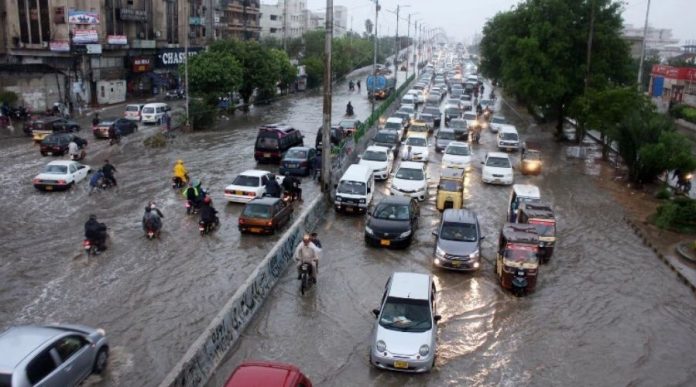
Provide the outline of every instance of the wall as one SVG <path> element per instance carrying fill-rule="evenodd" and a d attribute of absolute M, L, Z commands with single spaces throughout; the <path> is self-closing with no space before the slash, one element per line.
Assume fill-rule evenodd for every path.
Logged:
<path fill-rule="evenodd" d="M 246 326 L 261 307 L 265 299 L 291 262 L 295 247 L 300 243 L 303 234 L 315 228 L 327 209 L 327 202 L 323 196 L 318 196 L 286 232 L 221 310 L 201 336 L 196 340 L 183 357 L 161 383 L 160 387 L 174 386 L 178 387 L 199 386 L 204 384 L 237 341 Z"/>
<path fill-rule="evenodd" d="M 16 92 L 20 97 L 19 104 L 21 104 L 31 111 L 45 111 L 47 107 L 51 107 L 54 102 L 60 101 L 65 93 L 65 76 L 61 74 L 25 73 L 0 73 L 0 89 Z"/>
<path fill-rule="evenodd" d="M 126 98 L 126 80 L 103 80 L 97 82 L 97 100 L 99 104 L 112 104 L 124 102 Z"/>

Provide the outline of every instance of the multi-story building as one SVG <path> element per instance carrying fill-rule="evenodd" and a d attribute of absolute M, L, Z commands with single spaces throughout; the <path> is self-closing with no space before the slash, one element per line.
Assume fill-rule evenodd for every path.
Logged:
<path fill-rule="evenodd" d="M 174 0 L 0 0 L 0 63 L 4 64 L 0 78 L 0 88 L 17 92 L 25 105 L 35 110 L 43 109 L 58 101 L 70 102 L 74 105 L 83 103 L 106 104 L 121 102 L 128 96 L 143 96 L 161 93 L 166 88 L 178 87 L 180 83 L 179 67 L 185 60 L 186 42 L 190 56 L 200 52 L 208 41 L 228 36 L 243 39 L 256 39 L 259 31 L 259 0 L 251 0 Z M 30 63 L 36 71 L 30 78 L 11 76 L 12 70 Z"/>
<path fill-rule="evenodd" d="M 301 37 L 306 31 L 306 17 L 307 13 L 306 4 L 306 0 L 280 0 L 271 4 L 261 4 L 261 37 L 273 37 L 279 39 Z"/>
<path fill-rule="evenodd" d="M 679 40 L 673 37 L 671 29 L 658 28 L 648 27 L 645 36 L 646 56 L 651 56 L 656 55 L 664 59 L 668 59 L 681 53 L 681 48 L 678 46 Z M 644 31 L 643 28 L 637 28 L 630 25 L 625 25 L 623 32 L 624 39 L 630 42 L 638 38 L 642 39 L 644 35 Z"/>

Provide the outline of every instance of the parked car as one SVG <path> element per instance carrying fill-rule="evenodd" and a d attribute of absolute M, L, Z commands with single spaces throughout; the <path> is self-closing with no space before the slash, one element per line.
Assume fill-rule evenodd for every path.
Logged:
<path fill-rule="evenodd" d="M 111 127 L 115 127 L 119 134 L 123 136 L 136 132 L 138 128 L 136 123 L 130 120 L 123 118 L 119 118 L 113 117 L 102 119 L 93 129 L 93 134 L 95 138 L 109 138 L 109 131 Z"/>
<path fill-rule="evenodd" d="M 471 170 L 471 159 L 472 151 L 469 143 L 465 142 L 455 142 L 453 141 L 448 144 L 444 152 L 441 163 L 443 168 L 455 168 L 467 170 Z"/>
<path fill-rule="evenodd" d="M 75 184 L 86 178 L 91 171 L 90 167 L 75 161 L 61 160 L 56 160 L 47 164 L 37 176 L 31 181 L 36 189 L 48 191 L 69 189 Z"/>
<path fill-rule="evenodd" d="M 100 374 L 105 371 L 108 363 L 109 345 L 104 330 L 78 325 L 54 325 L 52 326 L 23 326 L 11 327 L 0 335 L 0 385 L 4 387 L 53 386 L 79 386 L 91 373 Z"/>
<path fill-rule="evenodd" d="M 299 147 L 294 147 L 289 149 L 283 156 L 280 162 L 279 171 L 281 175 L 291 174 L 308 176 L 310 174 L 311 162 L 316 153 L 315 149 L 308 147 L 303 146 Z"/>
<path fill-rule="evenodd" d="M 483 164 L 482 175 L 482 180 L 484 183 L 503 184 L 509 185 L 514 183 L 514 176 L 511 161 L 508 154 L 500 152 L 491 152 L 486 155 L 485 160 L 481 163 Z"/>
<path fill-rule="evenodd" d="M 54 133 L 49 135 L 42 140 L 40 144 L 40 152 L 42 156 L 58 156 L 63 155 L 68 153 L 69 143 L 77 136 L 71 133 Z"/>
<path fill-rule="evenodd" d="M 373 175 L 376 180 L 386 180 L 390 175 L 394 158 L 394 154 L 386 147 L 373 145 L 366 148 L 366 149 L 360 157 L 359 164 L 368 166 L 372 171 Z"/>
<path fill-rule="evenodd" d="M 392 179 L 390 190 L 391 195 L 412 197 L 422 201 L 426 199 L 428 188 L 427 184 L 428 180 L 424 163 L 407 161 L 402 161 L 396 171 Z"/>
<path fill-rule="evenodd" d="M 441 318 L 437 313 L 436 288 L 431 276 L 427 274 L 416 273 L 396 272 L 390 277 L 385 286 L 379 309 L 374 309 L 373 313 L 377 319 L 373 331 L 370 347 L 370 363 L 377 368 L 391 370 L 417 373 L 430 371 L 435 363 L 437 339 L 437 324 Z"/>
<path fill-rule="evenodd" d="M 412 242 L 413 236 L 418 226 L 419 206 L 414 198 L 398 196 L 391 196 L 383 198 L 368 214 L 368 218 L 366 222 L 364 234 L 365 241 L 368 245 L 388 247 L 407 247 Z"/>
<path fill-rule="evenodd" d="M 125 119 L 133 121 L 141 121 L 142 117 L 142 110 L 145 105 L 146 104 L 128 104 L 125 109 L 124 116 Z"/>
<path fill-rule="evenodd" d="M 246 387 L 257 386 L 280 387 L 312 387 L 312 384 L 308 377 L 301 372 L 299 368 L 293 365 L 284 363 L 265 361 L 245 361 L 232 372 L 224 387 Z"/>
<path fill-rule="evenodd" d="M 238 220 L 238 228 L 241 233 L 258 233 L 273 234 L 282 226 L 286 224 L 290 221 L 293 211 L 293 206 L 285 202 L 279 198 L 264 197 L 262 198 L 254 198 L 246 204 Z"/>
<path fill-rule="evenodd" d="M 481 233 L 477 215 L 474 211 L 466 209 L 446 209 L 443 213 L 438 229 L 432 233 L 436 238 L 434 254 L 434 266 L 456 270 L 470 271 L 479 269 L 481 264 L 481 242 L 484 238 Z"/>
<path fill-rule="evenodd" d="M 271 172 L 263 170 L 246 170 L 238 175 L 231 184 L 226 186 L 224 192 L 224 196 L 228 201 L 233 202 L 246 203 L 257 197 L 262 197 L 265 193 L 265 186 L 269 179 L 274 178 Z M 281 183 L 283 178 L 280 176 L 276 176 L 276 180 Z"/>

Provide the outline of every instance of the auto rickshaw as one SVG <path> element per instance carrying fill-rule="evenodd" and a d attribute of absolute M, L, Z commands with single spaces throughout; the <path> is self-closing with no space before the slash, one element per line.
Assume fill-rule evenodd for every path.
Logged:
<path fill-rule="evenodd" d="M 522 203 L 529 202 L 537 202 L 541 201 L 540 191 L 538 187 L 534 185 L 524 184 L 514 184 L 509 198 L 507 210 L 507 221 L 511 223 L 516 223 L 517 210 Z"/>
<path fill-rule="evenodd" d="M 425 121 L 419 120 L 414 120 L 409 128 L 409 133 L 419 132 L 424 133 L 430 134 L 430 129 L 426 123 Z"/>
<path fill-rule="evenodd" d="M 539 240 L 535 225 L 528 224 L 518 224 L 506 223 L 503 227 L 500 234 L 496 263 L 496 273 L 503 288 L 511 290 L 515 295 L 519 296 L 535 291 L 539 266 L 538 250 Z"/>
<path fill-rule="evenodd" d="M 540 150 L 531 149 L 527 149 L 522 153 L 521 158 L 521 171 L 523 175 L 540 175 L 542 167 L 541 154 Z"/>
<path fill-rule="evenodd" d="M 462 209 L 463 205 L 463 191 L 464 187 L 465 169 L 445 168 L 441 170 L 440 180 L 438 184 L 436 206 L 438 210 L 443 211 L 448 208 Z"/>
<path fill-rule="evenodd" d="M 535 226 L 539 239 L 539 258 L 542 263 L 548 263 L 553 253 L 556 240 L 556 221 L 554 213 L 550 205 L 543 203 L 524 203 L 518 208 L 517 223 L 530 224 Z"/>

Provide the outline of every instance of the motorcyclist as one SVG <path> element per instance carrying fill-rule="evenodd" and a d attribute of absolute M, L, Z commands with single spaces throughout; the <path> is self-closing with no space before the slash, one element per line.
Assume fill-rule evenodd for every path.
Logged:
<path fill-rule="evenodd" d="M 483 111 L 483 109 L 480 103 L 479 102 L 476 106 L 476 110 L 477 116 L 478 116 L 482 115 Z"/>
<path fill-rule="evenodd" d="M 153 211 L 152 205 L 145 206 L 145 212 L 143 216 L 142 223 L 144 231 L 147 232 L 151 228 L 157 235 L 161 229 L 162 225 L 162 221 L 160 216 L 161 212 L 155 208 L 156 211 Z"/>
<path fill-rule="evenodd" d="M 91 194 L 95 189 L 97 189 L 101 181 L 104 177 L 104 175 L 102 169 L 98 169 L 92 176 L 89 183 L 91 188 L 90 189 L 89 193 Z"/>
<path fill-rule="evenodd" d="M 104 175 L 104 178 L 110 181 L 113 185 L 113 186 L 117 186 L 117 182 L 114 176 L 114 173 L 117 172 L 116 168 L 112 165 L 110 164 L 108 159 L 104 161 L 104 165 L 102 167 L 102 171 Z"/>
<path fill-rule="evenodd" d="M 178 159 L 173 168 L 174 183 L 176 187 L 183 187 L 189 180 L 188 172 L 182 160 Z"/>
<path fill-rule="evenodd" d="M 74 160 L 79 160 L 80 158 L 80 150 L 78 144 L 74 141 L 76 140 L 72 139 L 69 144 L 68 147 L 68 153 L 71 159 Z"/>
<path fill-rule="evenodd" d="M 217 216 L 217 210 L 213 206 L 212 201 L 210 197 L 206 197 L 203 201 L 201 205 L 200 212 L 200 220 L 206 226 L 219 223 L 219 220 Z"/>
<path fill-rule="evenodd" d="M 298 279 L 301 279 L 301 267 L 302 263 L 309 263 L 311 268 L 310 276 L 314 283 L 316 283 L 317 271 L 317 267 L 320 256 L 318 248 L 311 241 L 311 235 L 305 234 L 301 243 L 296 248 L 293 258 L 297 263 Z"/>
<path fill-rule="evenodd" d="M 287 173 L 283 181 L 283 187 L 285 191 L 291 194 L 294 200 L 301 200 L 301 193 L 302 191 L 300 187 L 300 182 L 297 178 L 293 176 Z"/>
<path fill-rule="evenodd" d="M 265 185 L 265 195 L 272 197 L 279 198 L 281 197 L 282 188 L 275 177 L 275 175 L 271 175 Z"/>
<path fill-rule="evenodd" d="M 322 246 L 320 241 L 318 238 L 318 233 L 314 232 L 310 234 L 311 243 L 312 242 L 321 252 Z"/>
<path fill-rule="evenodd" d="M 354 114 L 354 110 L 352 105 L 350 101 L 349 101 L 346 107 L 346 116 L 353 116 Z"/>
<path fill-rule="evenodd" d="M 194 208 L 200 208 L 202 201 L 201 193 L 197 185 L 194 185 L 194 182 L 189 181 L 188 186 L 183 192 L 184 197 L 189 201 Z"/>
<path fill-rule="evenodd" d="M 85 224 L 85 238 L 87 239 L 97 247 L 97 251 L 100 252 L 106 250 L 106 239 L 107 235 L 106 232 L 107 228 L 105 224 L 97 221 L 97 215 L 91 214 L 88 220 Z"/>
<path fill-rule="evenodd" d="M 354 83 L 351 79 L 349 82 L 349 89 L 350 91 L 354 91 Z"/>

